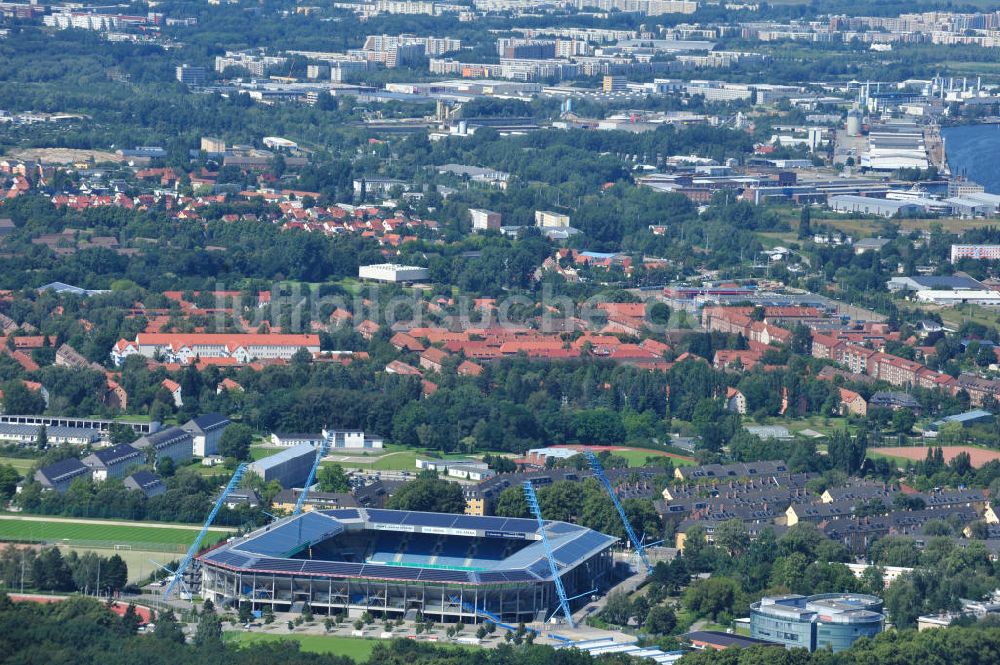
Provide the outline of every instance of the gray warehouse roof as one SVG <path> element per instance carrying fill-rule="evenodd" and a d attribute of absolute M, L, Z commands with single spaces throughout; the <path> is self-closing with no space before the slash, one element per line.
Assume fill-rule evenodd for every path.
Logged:
<path fill-rule="evenodd" d="M 309 444 L 300 444 L 281 451 L 275 454 L 253 462 L 251 466 L 259 470 L 271 469 L 289 461 L 308 455 L 315 456 L 316 452 L 316 448 Z"/>

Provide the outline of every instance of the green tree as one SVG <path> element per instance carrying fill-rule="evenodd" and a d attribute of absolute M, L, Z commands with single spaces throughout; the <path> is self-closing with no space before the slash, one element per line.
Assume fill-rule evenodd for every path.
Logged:
<path fill-rule="evenodd" d="M 239 461 L 244 461 L 249 459 L 250 455 L 250 449 L 253 439 L 253 430 L 248 426 L 241 423 L 235 423 L 227 426 L 220 438 L 220 451 L 223 456 L 233 458 Z"/>
<path fill-rule="evenodd" d="M 498 497 L 494 511 L 497 516 L 521 518 L 525 518 L 530 517 L 530 511 L 523 490 L 520 486 L 512 486 L 502 491 Z"/>
<path fill-rule="evenodd" d="M 386 507 L 390 509 L 434 512 L 455 513 L 459 514 L 464 513 L 466 502 L 461 485 L 437 478 L 419 478 L 414 481 L 406 484 L 386 502 Z"/>
<path fill-rule="evenodd" d="M 318 475 L 319 489 L 324 492 L 335 492 L 342 493 L 349 492 L 351 488 L 350 481 L 341 464 L 324 465 L 320 470 Z"/>
<path fill-rule="evenodd" d="M 166 610 L 159 613 L 156 620 L 156 627 L 153 635 L 158 639 L 179 644 L 184 644 L 185 638 L 183 630 L 174 613 L 170 610 Z"/>
<path fill-rule="evenodd" d="M 741 519 L 732 519 L 724 522 L 717 527 L 715 535 L 715 544 L 723 549 L 732 558 L 736 558 L 742 555 L 746 551 L 750 544 L 750 538 L 745 526 Z"/>
<path fill-rule="evenodd" d="M 116 553 L 103 562 L 101 569 L 101 584 L 103 588 L 112 592 L 118 592 L 126 587 L 128 579 L 128 570 L 126 562 Z"/>
<path fill-rule="evenodd" d="M 37 415 L 43 413 L 45 409 L 45 401 L 39 391 L 30 390 L 21 380 L 9 381 L 3 385 L 3 402 L 6 413 L 11 414 Z"/>
<path fill-rule="evenodd" d="M 646 632 L 656 635 L 663 635 L 670 634 L 677 627 L 677 621 L 675 613 L 672 608 L 662 605 L 657 605 L 650 610 L 643 625 Z"/>
<path fill-rule="evenodd" d="M 600 614 L 601 618 L 608 623 L 621 626 L 626 626 L 633 615 L 633 606 L 626 593 L 617 592 L 609 595 L 606 601 L 605 605 Z"/>
<path fill-rule="evenodd" d="M 199 619 L 194 637 L 194 644 L 198 647 L 205 649 L 222 649 L 222 623 L 220 618 L 213 612 L 203 612 Z"/>
<path fill-rule="evenodd" d="M 912 573 L 906 573 L 897 578 L 886 590 L 884 598 L 886 609 L 894 625 L 901 628 L 915 627 L 917 618 L 924 613 L 924 598 Z"/>
<path fill-rule="evenodd" d="M 808 239 L 812 237 L 811 224 L 811 210 L 809 205 L 804 205 L 801 211 L 797 235 L 799 239 Z"/>
<path fill-rule="evenodd" d="M 714 576 L 707 579 L 698 580 L 692 584 L 685 593 L 683 599 L 684 605 L 697 616 L 705 617 L 717 622 L 723 615 L 732 616 L 740 600 L 741 595 L 739 583 L 728 577 Z"/>
<path fill-rule="evenodd" d="M 5 502 L 13 496 L 16 490 L 17 483 L 21 480 L 21 476 L 13 466 L 6 464 L 0 464 L 0 502 Z"/>

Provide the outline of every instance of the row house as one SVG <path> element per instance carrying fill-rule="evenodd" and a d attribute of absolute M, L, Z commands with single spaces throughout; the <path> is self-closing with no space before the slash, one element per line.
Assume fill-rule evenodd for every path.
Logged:
<path fill-rule="evenodd" d="M 111 356 L 115 365 L 121 365 L 127 357 L 137 354 L 147 358 L 182 364 L 188 364 L 197 358 L 231 358 L 244 365 L 252 360 L 277 359 L 289 360 L 296 352 L 304 349 L 312 355 L 320 352 L 319 336 L 310 334 L 239 334 L 217 333 L 138 333 L 134 341 L 119 340 L 112 349 Z"/>
<path fill-rule="evenodd" d="M 963 390 L 969 395 L 971 406 L 981 407 L 987 398 L 1000 399 L 1000 381 L 991 379 L 987 379 L 969 374 L 961 374 L 958 378 L 953 381 L 952 388 L 953 392 L 957 392 Z"/>
<path fill-rule="evenodd" d="M 768 492 L 780 489 L 792 496 L 812 496 L 805 488 L 808 482 L 819 476 L 814 473 L 800 473 L 790 474 L 786 473 L 767 476 L 757 476 L 739 480 L 731 478 L 708 486 L 702 483 L 688 483 L 668 485 L 661 493 L 664 500 L 670 503 L 677 501 L 689 500 L 695 497 L 738 496 Z"/>
<path fill-rule="evenodd" d="M 926 368 L 920 363 L 888 354 L 876 353 L 869 357 L 866 372 L 876 378 L 897 386 L 912 386 L 917 384 L 917 376 L 919 371 Z"/>

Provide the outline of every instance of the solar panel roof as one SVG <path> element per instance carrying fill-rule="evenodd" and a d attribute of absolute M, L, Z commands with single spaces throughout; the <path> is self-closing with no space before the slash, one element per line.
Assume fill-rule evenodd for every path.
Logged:
<path fill-rule="evenodd" d="M 277 525 L 266 527 L 264 532 L 234 546 L 234 549 L 264 556 L 287 556 L 308 546 L 342 532 L 344 528 L 342 524 L 331 518 L 315 512 L 308 512 Z"/>

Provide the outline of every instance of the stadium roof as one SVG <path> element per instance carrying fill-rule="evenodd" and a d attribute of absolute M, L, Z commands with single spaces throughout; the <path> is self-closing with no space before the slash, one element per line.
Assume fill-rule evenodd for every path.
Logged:
<path fill-rule="evenodd" d="M 527 519 L 371 509 L 340 509 L 315 511 L 283 519 L 205 554 L 200 557 L 203 562 L 228 568 L 270 573 L 457 583 L 470 584 L 547 581 L 552 577 L 536 520 Z M 491 538 L 528 542 L 526 546 L 502 560 L 477 559 L 474 566 L 437 566 L 430 564 L 367 563 L 310 559 L 293 559 L 295 555 L 347 530 L 378 532 L 419 533 L 441 536 Z M 546 533 L 561 574 L 613 545 L 619 539 L 580 526 L 562 522 L 546 522 Z"/>

